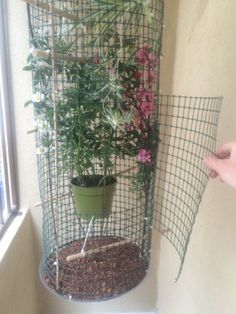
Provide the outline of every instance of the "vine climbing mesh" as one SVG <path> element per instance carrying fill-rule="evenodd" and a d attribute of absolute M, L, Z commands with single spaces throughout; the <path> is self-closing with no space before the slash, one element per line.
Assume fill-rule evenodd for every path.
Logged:
<path fill-rule="evenodd" d="M 26 0 L 28 12 L 31 50 L 25 70 L 30 70 L 33 74 L 33 103 L 35 114 L 38 169 L 40 193 L 43 211 L 43 256 L 40 268 L 42 281 L 50 290 L 64 297 L 80 301 L 105 300 L 122 294 L 134 287 L 145 277 L 149 264 L 152 229 L 153 225 L 165 235 L 175 247 L 180 256 L 182 264 L 200 200 L 208 177 L 201 164 L 201 157 L 213 150 L 221 98 L 192 98 L 163 96 L 159 95 L 159 65 L 164 4 L 162 0 L 66 0 L 62 1 L 36 0 Z M 81 198 L 78 206 L 74 186 L 82 188 L 88 184 L 95 185 L 99 185 L 104 198 L 108 185 L 113 193 L 109 200 L 113 209 L 108 209 L 103 198 L 101 212 L 82 211 Z M 156 168 L 158 181 L 155 186 Z M 157 209 L 153 220 L 155 205 Z"/>

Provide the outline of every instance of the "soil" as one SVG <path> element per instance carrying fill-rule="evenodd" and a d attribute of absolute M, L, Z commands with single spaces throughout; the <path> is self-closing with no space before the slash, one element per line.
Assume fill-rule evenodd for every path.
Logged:
<path fill-rule="evenodd" d="M 77 186 L 84 187 L 92 187 L 101 186 L 105 186 L 113 184 L 117 182 L 115 177 L 111 176 L 93 175 L 86 175 L 82 176 L 74 177 L 71 181 L 72 184 Z"/>
<path fill-rule="evenodd" d="M 56 261 L 55 254 L 51 255 L 48 259 L 45 271 L 47 272 L 45 279 L 47 285 L 58 293 L 66 297 L 80 301 L 94 301 L 103 300 L 119 296 L 138 285 L 145 275 L 146 271 L 145 263 L 139 248 L 136 244 L 130 243 L 120 246 L 110 248 L 104 251 L 81 258 L 70 262 L 66 261 L 67 256 L 80 252 L 82 248 L 84 240 L 82 239 L 69 244 L 59 250 L 58 258 L 59 264 L 59 271 L 58 280 L 56 278 Z M 122 238 L 107 236 L 88 238 L 85 250 L 95 249 L 115 242 L 125 240 Z M 58 282 L 58 290 L 56 283 Z"/>

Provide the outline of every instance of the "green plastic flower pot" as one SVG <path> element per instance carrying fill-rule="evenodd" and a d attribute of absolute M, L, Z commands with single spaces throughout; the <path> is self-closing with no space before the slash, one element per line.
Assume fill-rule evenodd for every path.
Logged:
<path fill-rule="evenodd" d="M 75 209 L 76 213 L 80 218 L 90 220 L 93 216 L 95 220 L 104 218 L 109 217 L 112 208 L 113 198 L 115 193 L 116 183 L 117 183 L 116 178 L 112 177 L 108 177 L 106 184 L 101 186 L 97 186 L 98 182 L 102 179 L 102 176 L 85 176 L 81 177 L 76 177 L 71 180 L 73 197 L 75 205 Z"/>

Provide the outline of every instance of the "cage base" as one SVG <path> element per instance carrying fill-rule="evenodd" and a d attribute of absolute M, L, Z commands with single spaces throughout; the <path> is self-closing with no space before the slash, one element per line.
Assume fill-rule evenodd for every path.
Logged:
<path fill-rule="evenodd" d="M 148 266 L 141 253 L 139 246 L 133 243 L 128 243 L 124 245 L 110 248 L 104 251 L 97 253 L 69 262 L 65 259 L 70 255 L 81 250 L 83 244 L 83 240 L 78 240 L 67 244 L 58 251 L 58 273 L 56 273 L 56 268 L 57 262 L 55 253 L 51 254 L 46 260 L 42 259 L 40 266 L 40 277 L 42 282 L 45 287 L 55 294 L 70 300 L 87 302 L 92 301 L 103 301 L 118 297 L 134 288 L 142 281 L 146 274 Z M 89 238 L 86 245 L 90 251 L 92 246 L 95 249 L 99 247 L 124 240 L 125 238 L 109 236 Z"/>

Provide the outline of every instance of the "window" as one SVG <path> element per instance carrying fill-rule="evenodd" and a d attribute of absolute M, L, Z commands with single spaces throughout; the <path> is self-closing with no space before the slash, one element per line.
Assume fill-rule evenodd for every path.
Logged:
<path fill-rule="evenodd" d="M 11 88 L 10 69 L 7 31 L 6 18 L 6 0 L 0 2 L 0 238 L 1 236 L 11 220 L 13 216 L 17 211 L 17 201 L 16 178 L 16 173 L 13 133 L 14 135 L 13 126 L 12 97 Z"/>

